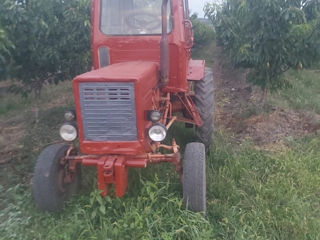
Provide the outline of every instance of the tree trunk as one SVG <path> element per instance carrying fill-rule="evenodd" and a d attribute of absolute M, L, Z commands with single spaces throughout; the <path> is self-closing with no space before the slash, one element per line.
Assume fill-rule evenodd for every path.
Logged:
<path fill-rule="evenodd" d="M 36 104 L 34 112 L 35 114 L 35 120 L 36 126 L 39 122 L 39 117 L 40 105 L 41 93 L 42 87 L 39 83 L 39 85 L 35 87 L 34 91 L 35 95 L 35 98 Z"/>
<path fill-rule="evenodd" d="M 259 111 L 260 112 L 262 112 L 265 106 L 268 94 L 268 89 L 266 88 L 264 88 L 260 99 L 259 102 L 259 107 L 258 105 Z"/>

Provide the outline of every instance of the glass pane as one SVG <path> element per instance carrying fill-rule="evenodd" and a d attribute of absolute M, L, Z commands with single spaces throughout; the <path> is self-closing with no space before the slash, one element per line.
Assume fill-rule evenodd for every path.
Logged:
<path fill-rule="evenodd" d="M 101 31 L 106 34 L 111 35 L 148 35 L 161 34 L 162 29 L 161 22 L 161 8 L 162 0 L 101 0 Z M 171 10 L 170 5 L 170 1 L 168 1 L 168 32 L 170 32 L 172 28 Z"/>
<path fill-rule="evenodd" d="M 184 17 L 187 19 L 189 19 L 189 8 L 188 10 L 189 7 L 188 0 L 183 0 L 184 10 Z"/>

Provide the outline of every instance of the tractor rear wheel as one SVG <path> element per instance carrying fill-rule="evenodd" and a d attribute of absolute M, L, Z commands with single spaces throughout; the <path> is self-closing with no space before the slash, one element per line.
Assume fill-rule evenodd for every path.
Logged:
<path fill-rule="evenodd" d="M 36 163 L 33 180 L 32 189 L 33 197 L 37 208 L 44 211 L 50 211 L 55 212 L 60 211 L 63 207 L 64 203 L 70 196 L 74 194 L 79 187 L 80 183 L 80 175 L 81 170 L 79 165 L 77 165 L 75 173 L 69 173 L 68 163 L 63 163 L 62 159 L 65 157 L 68 150 L 70 146 L 66 144 L 60 143 L 56 144 L 50 145 L 43 150 L 39 156 Z"/>
<path fill-rule="evenodd" d="M 183 189 L 183 202 L 186 207 L 192 211 L 197 212 L 203 212 L 204 215 L 206 211 L 206 165 L 205 160 L 206 156 L 204 144 L 200 143 L 189 143 L 186 147 L 184 156 L 183 165 L 183 175 L 182 179 Z"/>
<path fill-rule="evenodd" d="M 195 104 L 200 114 L 203 124 L 201 127 L 197 127 L 196 131 L 199 138 L 202 143 L 204 143 L 208 149 L 212 143 L 213 138 L 214 112 L 214 84 L 213 73 L 210 68 L 205 68 L 205 75 L 203 79 L 199 81 L 195 82 L 194 90 L 195 92 Z"/>

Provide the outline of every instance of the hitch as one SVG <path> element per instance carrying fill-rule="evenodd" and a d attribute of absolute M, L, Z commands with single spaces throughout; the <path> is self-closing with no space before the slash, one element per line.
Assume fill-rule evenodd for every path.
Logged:
<path fill-rule="evenodd" d="M 79 156 L 69 154 L 75 151 L 75 147 L 72 145 L 67 152 L 66 156 L 60 162 L 69 167 L 67 172 L 71 174 L 76 171 L 77 164 L 81 164 L 84 166 L 95 166 L 97 170 L 97 177 L 98 189 L 101 190 L 101 196 L 107 196 L 111 184 L 115 184 L 115 193 L 117 197 L 121 197 L 125 194 L 128 184 L 128 168 L 146 168 L 148 164 L 170 163 L 173 164 L 178 175 L 182 180 L 182 173 L 181 156 L 179 151 L 179 147 L 173 138 L 171 146 L 158 143 L 153 143 L 153 148 L 155 149 L 154 153 L 150 153 L 133 156 L 111 155 L 102 156 L 96 155 L 87 155 Z M 164 149 L 173 152 L 169 154 L 162 154 L 158 152 L 160 149 Z"/>

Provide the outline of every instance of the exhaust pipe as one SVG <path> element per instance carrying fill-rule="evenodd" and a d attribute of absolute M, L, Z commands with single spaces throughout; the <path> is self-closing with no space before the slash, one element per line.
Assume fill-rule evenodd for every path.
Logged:
<path fill-rule="evenodd" d="M 161 10 L 162 18 L 162 35 L 160 43 L 160 84 L 163 85 L 167 85 L 167 84 L 169 80 L 169 47 L 167 29 L 168 24 L 167 15 L 167 10 L 168 0 L 163 0 L 162 3 L 162 12 Z"/>

